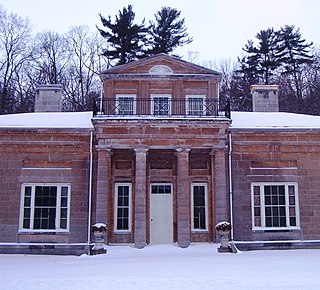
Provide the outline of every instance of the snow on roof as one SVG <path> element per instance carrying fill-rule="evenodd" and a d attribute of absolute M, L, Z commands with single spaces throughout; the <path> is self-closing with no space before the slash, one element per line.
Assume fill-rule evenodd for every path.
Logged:
<path fill-rule="evenodd" d="M 234 129 L 320 129 L 320 116 L 316 116 L 290 113 L 272 112 L 232 112 L 231 115 L 232 121 L 231 128 Z M 0 128 L 79 128 L 85 128 L 89 129 L 93 128 L 91 121 L 93 116 L 91 112 L 43 112 L 39 113 L 28 113 L 5 115 L 0 115 Z"/>
<path fill-rule="evenodd" d="M 92 112 L 38 112 L 36 113 L 27 113 L 4 115 L 0 115 L 0 128 L 62 128 L 89 129 L 93 128 L 91 121 L 92 116 Z"/>
<path fill-rule="evenodd" d="M 292 113 L 274 112 L 231 112 L 231 118 L 232 120 L 231 129 L 320 129 L 320 116 L 316 116 L 299 114 Z"/>

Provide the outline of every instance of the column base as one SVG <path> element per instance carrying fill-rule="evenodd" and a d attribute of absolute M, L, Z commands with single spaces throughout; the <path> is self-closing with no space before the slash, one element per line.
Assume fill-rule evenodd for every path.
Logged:
<path fill-rule="evenodd" d="M 145 242 L 135 242 L 134 245 L 134 247 L 138 249 L 142 249 L 147 246 L 147 243 Z"/>

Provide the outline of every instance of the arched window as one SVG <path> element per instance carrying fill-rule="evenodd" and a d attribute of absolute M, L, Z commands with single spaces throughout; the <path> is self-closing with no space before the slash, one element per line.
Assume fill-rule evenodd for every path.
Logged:
<path fill-rule="evenodd" d="M 155 65 L 157 66 L 153 66 L 149 71 L 150 74 L 155 74 L 159 75 L 172 74 L 173 72 L 171 68 L 165 65 Z"/>

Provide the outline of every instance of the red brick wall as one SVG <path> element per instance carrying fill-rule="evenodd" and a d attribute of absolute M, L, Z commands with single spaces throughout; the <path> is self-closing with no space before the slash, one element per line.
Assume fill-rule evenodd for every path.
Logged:
<path fill-rule="evenodd" d="M 264 240 L 287 239 L 320 239 L 320 190 L 320 132 L 316 130 L 243 130 L 232 130 L 233 150 L 232 159 L 234 206 L 234 230 L 236 240 Z M 298 182 L 300 217 L 301 230 L 276 232 L 253 232 L 251 218 L 251 195 L 250 186 L 251 182 Z"/>

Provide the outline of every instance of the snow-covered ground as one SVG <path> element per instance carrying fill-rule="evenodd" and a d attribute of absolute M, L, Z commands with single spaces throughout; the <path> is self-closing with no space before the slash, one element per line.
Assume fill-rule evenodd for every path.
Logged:
<path fill-rule="evenodd" d="M 109 246 L 107 255 L 90 256 L 84 255 L 79 257 L 73 256 L 50 256 L 0 255 L 0 290 L 27 289 L 86 289 L 147 290 L 198 289 L 269 289 L 320 289 L 320 279 L 319 264 L 320 250 L 289 250 L 240 252 L 236 254 L 226 253 L 217 253 L 217 244 L 194 244 L 185 249 L 172 245 L 153 245 L 140 250 L 127 246 Z"/>

